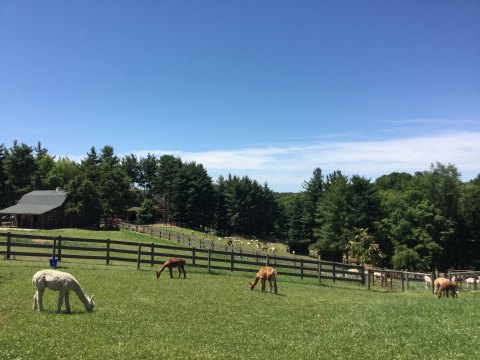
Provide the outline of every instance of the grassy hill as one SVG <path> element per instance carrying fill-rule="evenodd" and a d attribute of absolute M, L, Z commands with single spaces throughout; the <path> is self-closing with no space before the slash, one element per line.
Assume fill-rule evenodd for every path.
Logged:
<path fill-rule="evenodd" d="M 187 268 L 187 279 L 170 279 L 166 272 L 157 280 L 152 270 L 135 270 L 130 267 L 77 264 L 73 263 L 62 269 L 71 273 L 78 279 L 87 295 L 94 295 L 96 307 L 92 313 L 87 313 L 74 293 L 71 298 L 73 314 L 55 314 L 57 294 L 51 291 L 45 293 L 44 303 L 46 311 L 42 313 L 32 311 L 34 288 L 30 280 L 36 271 L 45 267 L 45 263 L 0 260 L 0 359 L 148 359 L 152 358 L 187 359 L 452 359 L 477 358 L 480 298 L 477 292 L 462 292 L 457 299 L 438 299 L 427 292 L 386 293 L 371 291 L 359 286 L 303 283 L 279 277 L 279 296 L 247 289 L 247 275 L 224 273 L 213 275 L 198 269 Z"/>

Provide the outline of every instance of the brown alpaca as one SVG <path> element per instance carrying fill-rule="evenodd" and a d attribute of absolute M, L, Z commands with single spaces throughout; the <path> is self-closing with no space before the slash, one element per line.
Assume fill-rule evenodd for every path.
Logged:
<path fill-rule="evenodd" d="M 449 293 L 451 293 L 453 297 L 457 297 L 457 284 L 452 281 L 448 280 L 444 282 L 443 282 L 438 289 L 437 294 L 438 298 L 440 298 L 443 296 L 449 297 Z"/>
<path fill-rule="evenodd" d="M 443 277 L 439 277 L 434 280 L 434 290 L 435 294 L 437 293 L 440 286 L 447 281 L 449 281 L 449 279 Z"/>
<path fill-rule="evenodd" d="M 253 290 L 259 280 L 261 280 L 261 286 L 262 292 L 266 292 L 265 291 L 266 280 L 267 282 L 268 280 L 270 293 L 272 292 L 272 282 L 273 284 L 273 288 L 276 295 L 277 293 L 277 285 L 276 280 L 277 276 L 277 272 L 274 268 L 270 267 L 262 267 L 257 273 L 255 278 L 253 281 L 249 282 L 249 286 L 251 290 Z"/>
<path fill-rule="evenodd" d="M 170 277 L 173 278 L 172 269 L 176 267 L 178 267 L 179 272 L 179 276 L 180 278 L 182 271 L 184 275 L 184 278 L 186 278 L 186 273 L 184 267 L 186 265 L 186 261 L 182 258 L 171 258 L 167 260 L 166 260 L 161 268 L 158 268 L 160 269 L 156 271 L 157 280 L 159 278 L 162 272 L 165 268 L 168 268 L 170 273 Z"/>

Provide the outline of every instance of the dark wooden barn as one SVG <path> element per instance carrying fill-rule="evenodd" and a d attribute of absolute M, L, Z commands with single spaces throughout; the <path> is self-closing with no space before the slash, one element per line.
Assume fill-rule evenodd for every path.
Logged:
<path fill-rule="evenodd" d="M 60 189 L 54 190 L 37 190 L 26 194 L 20 199 L 16 205 L 0 210 L 0 214 L 11 216 L 13 226 L 24 228 L 40 228 L 44 229 L 62 227 L 65 225 L 64 205 L 67 195 L 64 191 Z"/>

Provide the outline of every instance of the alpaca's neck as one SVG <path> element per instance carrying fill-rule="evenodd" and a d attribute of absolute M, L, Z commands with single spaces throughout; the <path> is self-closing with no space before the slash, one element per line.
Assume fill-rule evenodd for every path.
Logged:
<path fill-rule="evenodd" d="M 84 293 L 79 283 L 75 281 L 72 287 L 72 289 L 77 295 L 83 304 L 86 306 L 89 304 L 89 301 L 87 297 Z"/>
<path fill-rule="evenodd" d="M 161 276 L 160 275 L 164 270 L 166 268 L 171 264 L 167 263 L 163 265 L 158 272 L 158 273 L 157 277 Z"/>

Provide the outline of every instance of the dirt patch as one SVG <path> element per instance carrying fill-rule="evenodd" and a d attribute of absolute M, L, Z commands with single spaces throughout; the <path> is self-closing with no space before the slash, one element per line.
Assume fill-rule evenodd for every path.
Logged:
<path fill-rule="evenodd" d="M 32 239 L 32 242 L 39 244 L 51 244 L 53 240 L 37 239 Z"/>

